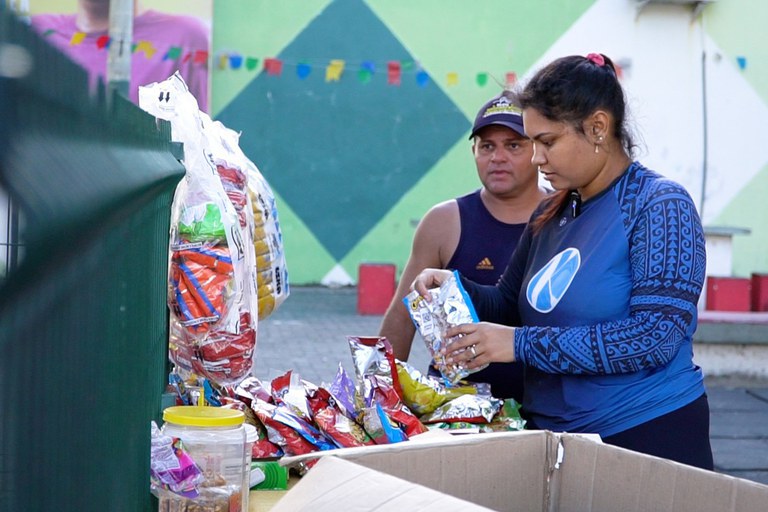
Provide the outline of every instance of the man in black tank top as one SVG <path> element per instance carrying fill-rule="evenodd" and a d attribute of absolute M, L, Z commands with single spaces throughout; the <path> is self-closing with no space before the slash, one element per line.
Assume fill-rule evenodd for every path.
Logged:
<path fill-rule="evenodd" d="M 537 168 L 531 164 L 533 145 L 524 134 L 522 116 L 506 91 L 485 103 L 477 114 L 470 137 L 477 171 L 482 187 L 473 193 L 436 204 L 424 216 L 416 229 L 408 262 L 402 272 L 396 293 L 383 319 L 379 334 L 388 338 L 393 347 L 396 358 L 407 361 L 416 330 L 402 301 L 415 277 L 425 268 L 453 268 L 470 279 L 483 284 L 495 284 L 504 270 L 530 216 L 546 192 L 538 183 Z M 523 390 L 523 369 L 518 363 L 494 363 L 486 369 L 468 376 L 468 380 L 490 383 L 493 396 L 499 398 L 514 398 L 521 403 Z"/>

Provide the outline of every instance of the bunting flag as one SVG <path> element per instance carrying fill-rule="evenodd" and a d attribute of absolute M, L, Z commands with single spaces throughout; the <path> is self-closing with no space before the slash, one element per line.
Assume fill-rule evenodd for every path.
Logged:
<path fill-rule="evenodd" d="M 364 61 L 361 66 L 358 72 L 358 78 L 361 83 L 368 83 L 372 78 L 375 72 L 375 64 L 370 61 Z"/>
<path fill-rule="evenodd" d="M 429 76 L 425 71 L 421 70 L 416 74 L 416 78 L 417 84 L 421 87 L 425 87 L 428 85 L 429 81 Z"/>
<path fill-rule="evenodd" d="M 147 41 L 139 41 L 134 50 L 134 52 L 143 52 L 147 59 L 151 59 L 157 51 L 157 50 L 151 42 Z"/>
<path fill-rule="evenodd" d="M 220 70 L 238 70 L 257 71 L 261 69 L 271 76 L 281 76 L 284 64 L 295 67 L 296 77 L 301 80 L 307 79 L 314 69 L 322 66 L 305 60 L 289 64 L 278 58 L 267 58 L 261 59 L 251 56 L 245 56 L 236 52 L 221 52 L 211 62 Z M 415 60 L 391 60 L 386 63 L 387 85 L 402 86 L 403 74 L 414 75 L 417 86 L 423 88 L 428 86 L 433 79 Z M 183 64 L 191 61 L 195 64 L 206 65 L 211 57 L 207 49 L 185 49 L 179 46 L 171 46 L 162 56 L 162 60 L 180 60 Z M 325 82 L 336 82 L 341 81 L 348 66 L 347 61 L 340 59 L 331 59 L 325 66 Z M 351 67 L 357 69 L 356 73 L 350 74 L 362 84 L 366 84 L 375 79 L 377 65 L 374 61 L 367 60 Z M 76 31 L 70 38 L 70 45 L 95 44 L 97 48 L 106 50 L 110 45 L 111 41 L 108 35 L 103 35 L 93 40 L 87 40 L 86 32 Z M 151 41 L 142 40 L 132 43 L 131 52 L 143 54 L 145 58 L 152 59 L 159 54 L 159 48 Z M 491 79 L 500 82 L 487 72 L 476 72 L 474 81 L 478 87 L 486 87 Z M 461 80 L 458 72 L 448 72 L 445 76 L 446 86 L 457 86 Z M 515 71 L 505 72 L 505 83 L 508 88 L 518 83 Z M 747 66 L 747 59 L 741 55 L 736 58 L 738 67 L 743 71 Z M 56 33 L 56 29 L 49 29 L 42 33 L 44 37 Z M 621 71 L 617 66 L 617 73 L 621 79 Z"/>
<path fill-rule="evenodd" d="M 336 60 L 331 60 L 329 64 L 326 69 L 325 80 L 327 82 L 332 82 L 330 81 L 338 82 L 341 78 L 345 65 L 345 60 L 334 59 Z"/>
<path fill-rule="evenodd" d="M 174 60 L 178 59 L 181 55 L 182 53 L 182 49 L 181 47 L 173 46 L 168 51 L 163 58 L 163 60 Z"/>
<path fill-rule="evenodd" d="M 296 72 L 298 77 L 303 80 L 309 76 L 311 72 L 311 66 L 304 62 L 300 62 L 297 66 Z"/>
<path fill-rule="evenodd" d="M 398 61 L 389 61 L 387 66 L 388 72 L 388 78 L 387 83 L 390 85 L 394 85 L 398 86 L 401 85 L 401 63 Z"/>
<path fill-rule="evenodd" d="M 279 76 L 282 72 L 282 68 L 283 64 L 281 60 L 274 58 L 265 58 L 264 61 L 264 68 L 268 75 Z"/>
<path fill-rule="evenodd" d="M 229 59 L 229 64 L 232 69 L 238 69 L 242 66 L 243 62 L 243 57 L 239 55 L 232 55 Z"/>
<path fill-rule="evenodd" d="M 97 48 L 101 49 L 105 49 L 109 47 L 110 39 L 108 35 L 103 35 L 98 38 L 97 38 L 96 42 Z"/>
<path fill-rule="evenodd" d="M 193 63 L 198 64 L 204 64 L 208 62 L 208 58 L 209 52 L 206 50 L 195 50 L 194 55 Z"/>
<path fill-rule="evenodd" d="M 70 45 L 75 46 L 81 44 L 84 40 L 86 36 L 86 33 L 77 31 L 73 34 L 70 40 Z"/>

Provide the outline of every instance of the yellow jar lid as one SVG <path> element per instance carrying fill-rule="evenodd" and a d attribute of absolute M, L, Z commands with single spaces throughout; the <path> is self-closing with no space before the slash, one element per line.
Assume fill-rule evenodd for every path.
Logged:
<path fill-rule="evenodd" d="M 173 423 L 179 425 L 205 427 L 238 426 L 244 423 L 244 412 L 233 409 L 209 406 L 173 406 L 166 408 L 163 412 L 163 421 Z"/>

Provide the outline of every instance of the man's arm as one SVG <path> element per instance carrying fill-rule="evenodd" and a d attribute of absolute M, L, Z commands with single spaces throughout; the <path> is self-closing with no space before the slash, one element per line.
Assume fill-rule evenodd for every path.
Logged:
<path fill-rule="evenodd" d="M 385 336 L 392 345 L 395 357 L 403 361 L 407 361 L 415 332 L 415 327 L 402 300 L 409 292 L 410 284 L 424 268 L 445 268 L 456 249 L 460 235 L 460 224 L 458 206 L 454 199 L 436 205 L 427 212 L 418 225 L 414 237 L 410 256 L 403 271 L 394 297 L 384 316 L 379 332 L 379 336 Z"/>

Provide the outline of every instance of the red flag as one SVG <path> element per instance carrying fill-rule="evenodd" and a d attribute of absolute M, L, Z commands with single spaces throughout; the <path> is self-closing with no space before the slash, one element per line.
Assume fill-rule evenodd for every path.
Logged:
<path fill-rule="evenodd" d="M 110 39 L 108 35 L 101 35 L 96 41 L 97 48 L 102 49 L 107 48 L 109 45 Z"/>
<path fill-rule="evenodd" d="M 283 64 L 281 60 L 274 58 L 265 58 L 264 61 L 264 68 L 268 74 L 276 76 L 281 74 L 282 70 L 282 66 Z"/>
<path fill-rule="evenodd" d="M 399 61 L 389 61 L 387 65 L 388 73 L 388 85 L 395 85 L 399 86 L 401 83 L 401 65 Z"/>
<path fill-rule="evenodd" d="M 192 61 L 196 64 L 206 64 L 208 59 L 208 51 L 206 50 L 196 50 L 194 54 L 194 61 Z"/>

